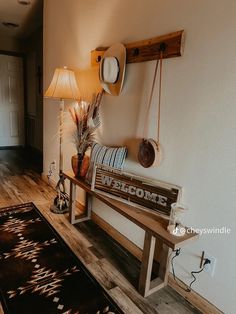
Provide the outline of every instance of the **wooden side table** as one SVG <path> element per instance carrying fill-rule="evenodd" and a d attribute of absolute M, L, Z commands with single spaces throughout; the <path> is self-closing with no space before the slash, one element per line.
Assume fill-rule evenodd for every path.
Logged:
<path fill-rule="evenodd" d="M 167 285 L 169 264 L 169 253 L 170 249 L 174 250 L 188 244 L 189 242 L 197 239 L 198 235 L 194 232 L 188 233 L 181 237 L 177 237 L 170 234 L 167 230 L 167 221 L 159 217 L 155 214 L 150 213 L 108 197 L 91 190 L 90 186 L 84 182 L 84 181 L 74 177 L 73 173 L 69 172 L 62 173 L 70 182 L 70 192 L 69 215 L 70 222 L 74 224 L 91 219 L 92 205 L 92 197 L 95 197 L 140 227 L 145 231 L 145 237 L 141 264 L 141 268 L 139 280 L 139 293 L 145 297 L 153 293 Z M 77 186 L 83 189 L 86 193 L 86 213 L 82 215 L 77 216 L 75 212 L 76 188 Z M 158 257 L 159 266 L 158 277 L 153 280 L 151 279 L 154 257 L 154 253 L 157 248 L 160 253 Z"/>

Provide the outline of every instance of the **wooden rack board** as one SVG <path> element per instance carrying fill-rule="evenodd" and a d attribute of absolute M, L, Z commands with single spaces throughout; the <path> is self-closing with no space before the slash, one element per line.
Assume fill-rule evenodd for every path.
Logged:
<path fill-rule="evenodd" d="M 139 281 L 139 291 L 143 296 L 147 296 L 162 288 L 167 284 L 168 274 L 168 263 L 169 261 L 168 256 L 169 248 L 174 249 L 172 250 L 179 248 L 196 239 L 199 236 L 193 232 L 187 233 L 181 237 L 176 237 L 170 234 L 167 230 L 167 222 L 153 214 L 144 211 L 135 207 L 110 198 L 91 190 L 91 187 L 82 180 L 74 177 L 74 175 L 70 172 L 63 173 L 65 178 L 69 179 L 70 183 L 70 193 L 69 212 L 70 222 L 73 224 L 92 219 L 91 218 L 92 209 L 91 196 L 95 197 L 99 200 L 131 221 L 140 227 L 145 231 L 145 238 L 141 264 L 141 269 Z M 80 216 L 76 216 L 75 211 L 75 204 L 76 186 L 78 186 L 84 190 L 87 196 L 87 213 Z M 156 248 L 160 249 L 159 256 L 160 256 L 158 277 L 152 281 L 151 277 L 154 257 Z"/>
<path fill-rule="evenodd" d="M 177 57 L 182 55 L 184 36 L 184 31 L 183 30 L 175 32 L 169 34 L 160 36 L 145 40 L 135 42 L 131 43 L 125 44 L 127 55 L 126 59 L 126 63 L 135 63 L 147 61 L 155 60 L 160 58 L 160 50 L 164 48 L 163 54 L 163 58 L 170 58 Z M 94 66 L 98 65 L 104 53 L 109 47 L 99 47 L 92 51 L 91 52 L 91 65 Z"/>

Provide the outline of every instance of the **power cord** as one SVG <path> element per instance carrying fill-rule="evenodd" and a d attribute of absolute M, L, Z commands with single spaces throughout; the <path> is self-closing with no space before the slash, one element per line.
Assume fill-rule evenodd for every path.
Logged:
<path fill-rule="evenodd" d="M 174 263 L 174 259 L 178 256 L 179 256 L 181 251 L 182 250 L 178 249 L 172 252 L 175 252 L 175 254 L 171 259 L 171 265 L 172 269 L 173 277 L 179 287 L 186 292 L 191 292 L 193 283 L 197 280 L 195 274 L 198 274 L 202 272 L 207 264 L 210 264 L 211 262 L 210 260 L 206 258 L 204 261 L 203 267 L 198 271 L 192 271 L 191 274 L 193 278 L 193 279 L 189 285 L 187 289 L 186 289 L 181 285 L 179 283 L 177 279 L 175 274 Z"/>
<path fill-rule="evenodd" d="M 174 267 L 174 259 L 178 256 L 180 255 L 180 249 L 178 249 L 174 251 L 175 253 L 176 254 L 172 257 L 171 261 L 172 271 L 174 279 L 175 281 L 176 279 Z"/>
<path fill-rule="evenodd" d="M 191 288 L 193 283 L 197 280 L 195 274 L 198 274 L 202 272 L 207 264 L 210 264 L 211 262 L 210 260 L 206 258 L 203 264 L 203 267 L 198 271 L 192 271 L 191 274 L 193 278 L 192 282 L 190 283 L 188 288 L 189 292 L 191 292 Z"/>
<path fill-rule="evenodd" d="M 172 269 L 173 277 L 179 287 L 186 292 L 189 292 L 189 290 L 184 288 L 178 281 L 175 274 L 174 263 L 174 259 L 178 256 L 180 255 L 181 251 L 181 249 L 177 249 L 177 250 L 172 251 L 176 253 L 175 254 L 171 259 L 171 265 Z"/>
<path fill-rule="evenodd" d="M 53 174 L 53 170 L 54 162 L 51 162 L 49 166 L 49 170 L 47 176 L 49 186 L 50 184 L 50 178 L 51 178 Z"/>

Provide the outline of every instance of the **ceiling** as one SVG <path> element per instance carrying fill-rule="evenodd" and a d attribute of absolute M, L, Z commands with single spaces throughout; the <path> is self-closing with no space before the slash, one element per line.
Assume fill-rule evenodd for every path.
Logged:
<path fill-rule="evenodd" d="M 30 0 L 30 5 L 22 5 L 18 3 L 18 0 L 0 0 L 0 36 L 5 36 L 19 38 L 26 38 L 35 31 L 42 25 L 43 11 L 43 0 Z M 19 27 L 15 28 L 8 28 L 2 25 L 3 22 L 7 22 L 19 24 Z"/>

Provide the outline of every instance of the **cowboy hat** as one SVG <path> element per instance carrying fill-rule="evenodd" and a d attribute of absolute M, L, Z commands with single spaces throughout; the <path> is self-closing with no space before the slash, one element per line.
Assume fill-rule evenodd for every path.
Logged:
<path fill-rule="evenodd" d="M 126 49 L 124 45 L 119 43 L 113 45 L 105 51 L 100 63 L 99 74 L 100 81 L 103 88 L 107 93 L 114 95 L 119 95 L 122 89 L 125 74 L 126 58 Z"/>

